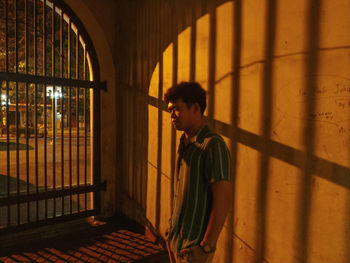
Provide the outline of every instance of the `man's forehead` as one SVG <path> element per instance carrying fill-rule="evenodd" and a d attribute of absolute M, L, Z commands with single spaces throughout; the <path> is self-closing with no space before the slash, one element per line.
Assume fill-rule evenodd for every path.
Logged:
<path fill-rule="evenodd" d="M 175 101 L 169 101 L 168 105 L 168 109 L 170 109 L 178 106 L 182 103 L 182 99 L 179 99 Z"/>
<path fill-rule="evenodd" d="M 172 101 L 169 101 L 167 107 L 168 105 L 168 109 L 172 108 L 176 106 L 176 102 Z"/>

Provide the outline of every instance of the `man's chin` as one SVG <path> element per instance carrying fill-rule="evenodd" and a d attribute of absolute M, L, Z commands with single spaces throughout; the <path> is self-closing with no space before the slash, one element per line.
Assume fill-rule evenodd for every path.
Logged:
<path fill-rule="evenodd" d="M 179 131 L 183 131 L 184 129 L 179 125 L 175 123 L 173 123 L 173 127 L 177 130 Z"/>

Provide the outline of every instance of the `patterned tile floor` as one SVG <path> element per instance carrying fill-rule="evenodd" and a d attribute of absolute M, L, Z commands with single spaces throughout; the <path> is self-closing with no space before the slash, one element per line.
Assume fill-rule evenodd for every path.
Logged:
<path fill-rule="evenodd" d="M 86 228 L 82 228 L 62 237 L 40 239 L 20 246 L 5 249 L 1 249 L 1 242 L 0 245 L 0 262 L 133 262 L 140 263 L 142 262 L 165 263 L 169 262 L 167 254 L 161 246 L 152 242 L 144 234 L 131 230 L 130 226 L 124 227 L 119 224 L 109 222 L 109 223 L 94 221 L 95 226 Z"/>

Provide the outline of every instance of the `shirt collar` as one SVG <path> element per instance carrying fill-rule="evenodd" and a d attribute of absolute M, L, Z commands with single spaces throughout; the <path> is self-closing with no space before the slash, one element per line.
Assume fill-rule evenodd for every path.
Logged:
<path fill-rule="evenodd" d="M 209 131 L 209 129 L 207 125 L 204 125 L 197 133 L 195 137 L 190 138 L 190 143 L 199 142 L 203 142 L 205 134 Z M 185 134 L 183 133 L 180 139 L 181 144 L 182 144 L 185 138 Z"/>
<path fill-rule="evenodd" d="M 209 131 L 209 127 L 206 125 L 204 125 L 199 131 L 196 136 L 196 141 L 202 143 L 205 137 L 205 136 Z"/>

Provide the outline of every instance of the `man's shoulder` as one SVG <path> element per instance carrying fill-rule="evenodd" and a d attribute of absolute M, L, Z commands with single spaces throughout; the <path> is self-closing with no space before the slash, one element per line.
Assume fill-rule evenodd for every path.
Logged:
<path fill-rule="evenodd" d="M 217 133 L 213 131 L 207 126 L 206 126 L 202 129 L 201 133 L 201 137 L 204 139 L 214 139 L 223 140 L 223 138 Z"/>
<path fill-rule="evenodd" d="M 206 146 L 206 148 L 209 147 L 214 146 L 219 144 L 220 145 L 225 145 L 226 148 L 226 144 L 222 136 L 214 131 L 208 130 L 203 136 L 203 142 Z"/>

